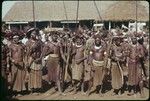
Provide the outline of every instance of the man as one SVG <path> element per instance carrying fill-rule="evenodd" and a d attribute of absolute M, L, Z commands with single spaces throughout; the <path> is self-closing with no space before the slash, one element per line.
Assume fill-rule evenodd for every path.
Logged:
<path fill-rule="evenodd" d="M 114 37 L 114 41 L 115 41 L 111 48 L 110 52 L 111 51 L 110 59 L 111 57 L 111 71 L 112 83 L 112 87 L 114 90 L 113 96 L 114 95 L 118 95 L 119 93 L 119 91 L 121 91 L 123 83 L 123 75 L 122 66 L 122 62 L 124 62 L 125 58 L 124 59 L 123 48 L 121 46 L 121 38 L 119 36 L 115 36 L 117 37 Z"/>
<path fill-rule="evenodd" d="M 138 41 L 138 45 L 141 50 L 142 52 L 143 50 L 142 54 L 143 53 L 141 57 L 139 58 L 140 60 L 141 67 L 142 67 L 145 78 L 148 77 L 147 72 L 146 74 L 146 69 L 144 63 L 148 54 L 148 50 L 147 50 L 145 45 L 144 44 L 144 38 L 142 37 L 143 38 L 139 38 Z"/>
<path fill-rule="evenodd" d="M 8 94 L 8 85 L 9 87 L 8 82 L 8 75 L 10 68 L 9 59 L 8 55 L 9 53 L 9 49 L 7 45 L 7 44 L 2 42 L 1 46 L 2 45 L 1 49 L 2 48 L 1 52 L 3 53 L 1 53 L 2 57 L 1 60 L 2 58 L 1 64 L 2 62 L 1 67 L 1 79 L 2 83 L 1 88 L 2 86 L 2 91 L 3 97 L 7 96 Z M 3 38 L 2 40 L 4 40 Z"/>
<path fill-rule="evenodd" d="M 94 39 L 92 33 L 93 32 L 88 32 L 87 35 L 88 33 L 88 38 L 86 42 L 86 50 L 88 50 L 89 51 L 94 44 Z"/>
<path fill-rule="evenodd" d="M 73 47 L 72 43 L 72 39 L 71 39 L 69 34 L 71 33 L 66 33 L 66 36 L 65 34 L 62 38 L 61 36 L 62 39 L 60 39 L 60 47 L 61 59 L 62 57 L 61 61 L 61 65 L 63 68 L 63 72 L 64 76 L 63 74 L 64 81 L 63 79 L 64 82 L 64 86 L 66 82 L 66 84 L 67 84 L 71 83 L 72 79 L 71 72 L 71 57 L 72 45 Z M 69 88 L 71 87 L 70 85 Z"/>
<path fill-rule="evenodd" d="M 85 94 L 89 95 L 90 89 L 92 85 L 92 75 L 91 66 L 89 62 L 90 60 L 90 51 L 92 48 L 94 44 L 94 40 L 95 41 L 93 37 L 91 32 L 86 33 L 88 34 L 88 38 L 86 42 L 86 47 L 84 51 L 84 55 L 88 57 L 87 58 L 84 62 L 84 67 L 85 65 L 84 72 L 84 80 L 83 81 L 84 87 L 87 87 L 87 90 Z"/>
<path fill-rule="evenodd" d="M 11 78 L 12 82 L 11 89 L 14 91 L 16 91 L 16 94 L 20 95 L 21 91 L 25 90 L 25 71 L 24 62 L 25 46 L 21 43 L 19 41 L 19 37 L 20 36 L 16 35 L 14 36 L 13 37 L 13 41 L 10 45 L 9 48 L 9 53 L 10 51 L 9 55 L 11 62 L 11 66 L 12 80 Z"/>
<path fill-rule="evenodd" d="M 149 89 L 149 75 L 148 77 L 149 73 L 149 58 L 150 60 L 149 55 L 149 39 L 148 37 L 146 41 L 145 39 L 146 42 L 144 44 L 146 48 L 147 52 L 147 56 L 145 57 L 145 61 L 144 65 L 145 63 L 146 74 L 147 76 L 146 81 L 146 85 Z"/>
<path fill-rule="evenodd" d="M 74 81 L 72 81 L 74 88 L 74 93 L 77 93 L 77 91 L 81 86 L 83 79 L 84 64 L 84 60 L 87 58 L 84 56 L 84 47 L 82 38 L 78 37 L 77 37 L 75 45 L 73 46 L 72 59 L 72 80 Z M 82 89 L 83 91 L 83 88 Z"/>
<path fill-rule="evenodd" d="M 123 87 L 122 91 L 127 90 L 127 84 L 128 70 L 128 60 L 129 62 L 128 55 L 129 50 L 128 52 L 130 44 L 129 43 L 127 37 L 123 37 L 123 42 L 121 44 L 122 48 L 123 46 L 123 51 L 125 60 L 126 61 L 122 62 L 122 67 L 124 80 Z"/>
<path fill-rule="evenodd" d="M 61 75 L 60 60 L 60 48 L 59 43 L 57 39 L 58 39 L 58 35 L 57 37 L 56 33 L 53 33 L 52 37 L 52 41 L 50 42 L 49 40 L 45 45 L 43 49 L 43 53 L 42 54 L 43 56 L 47 56 L 47 61 L 46 65 L 48 72 L 48 81 L 53 84 L 54 84 L 55 88 L 55 91 L 58 87 L 58 91 L 62 94 L 61 81 Z"/>
<path fill-rule="evenodd" d="M 49 38 L 49 34 L 46 34 L 45 36 L 45 40 L 43 44 L 44 44 L 43 47 L 46 46 L 48 46 L 46 45 L 50 42 Z M 45 67 L 42 69 L 47 69 L 45 68 L 47 61 L 47 57 L 45 56 L 43 57 L 42 58 L 42 67 Z"/>
<path fill-rule="evenodd" d="M 91 49 L 91 60 L 92 64 L 91 62 L 93 74 L 93 89 L 91 90 L 93 93 L 93 90 L 100 94 L 101 95 L 103 94 L 101 93 L 102 87 L 102 83 L 104 75 L 104 59 L 105 55 L 104 54 L 106 50 L 106 45 L 101 39 L 101 37 L 98 33 L 95 37 L 95 41 L 94 45 Z"/>
<path fill-rule="evenodd" d="M 27 66 L 29 74 L 29 87 L 32 93 L 34 93 L 34 91 L 37 91 L 39 94 L 40 89 L 41 91 L 42 83 L 42 73 L 41 68 L 42 70 L 41 66 L 42 68 L 42 57 L 41 53 L 42 53 L 43 44 L 39 38 L 37 33 L 38 33 L 36 29 L 35 29 L 31 31 L 31 38 L 27 41 L 26 45 L 27 49 L 27 61 L 26 59 L 27 63 L 26 66 Z"/>
<path fill-rule="evenodd" d="M 140 60 L 141 56 L 142 58 L 144 53 L 142 48 L 137 45 L 137 41 L 136 37 L 133 37 L 132 40 L 132 44 L 130 45 L 128 57 L 129 57 L 128 68 L 129 66 L 128 71 L 128 82 L 129 88 L 128 86 L 129 92 L 128 96 L 129 95 L 132 95 L 137 93 L 137 89 L 138 85 L 140 86 L 141 94 L 143 94 L 143 88 L 142 73 L 142 67 L 141 69 L 139 58 Z"/>

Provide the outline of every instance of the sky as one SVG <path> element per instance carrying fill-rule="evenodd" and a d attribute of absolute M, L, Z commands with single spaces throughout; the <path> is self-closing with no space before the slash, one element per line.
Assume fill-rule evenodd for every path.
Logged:
<path fill-rule="evenodd" d="M 16 2 L 19 2 L 17 1 L 3 1 L 2 4 L 2 19 L 6 14 Z"/>

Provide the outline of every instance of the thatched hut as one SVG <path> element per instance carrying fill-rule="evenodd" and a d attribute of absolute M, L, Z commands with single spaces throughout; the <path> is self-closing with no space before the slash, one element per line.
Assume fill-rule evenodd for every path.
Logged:
<path fill-rule="evenodd" d="M 77 1 L 64 1 L 66 10 L 66 12 L 64 8 L 63 1 L 34 1 L 34 2 L 35 21 L 37 22 L 37 26 L 43 27 L 48 25 L 54 27 L 63 26 L 65 22 L 66 23 L 70 23 L 70 27 L 74 27 L 72 23 L 76 23 L 76 19 Z M 135 16 L 136 8 L 135 10 L 136 4 L 135 6 L 135 1 L 95 1 L 96 3 L 102 18 L 102 20 L 107 21 L 124 21 L 135 20 L 136 17 Z M 2 21 L 7 22 L 14 22 L 15 24 L 19 22 L 32 22 L 33 20 L 33 8 L 32 1 L 19 1 L 21 2 L 16 2 L 13 6 L 4 17 L 2 20 Z M 83 24 L 89 25 L 90 27 L 93 26 L 94 20 L 98 20 L 100 21 L 98 13 L 94 4 L 94 1 L 79 1 L 78 23 Z M 141 21 L 148 21 L 148 14 L 144 6 L 140 4 L 142 2 L 139 2 L 138 7 L 138 20 Z M 66 17 L 67 14 L 67 19 Z"/>
<path fill-rule="evenodd" d="M 110 5 L 104 14 L 104 17 L 106 21 L 109 21 L 113 23 L 113 25 L 118 23 L 120 25 L 123 23 L 125 23 L 127 26 L 129 22 L 136 22 L 134 21 L 143 22 L 148 22 L 149 20 L 149 15 L 147 11 L 146 12 L 146 7 L 142 5 L 141 1 L 136 1 L 138 2 L 134 1 L 118 1 L 118 2 L 111 5 Z"/>
<path fill-rule="evenodd" d="M 145 7 L 142 5 L 141 5 L 140 1 L 137 1 L 137 5 L 136 6 L 136 1 L 123 1 L 119 2 L 119 0 L 117 3 L 110 5 L 110 6 L 106 11 L 104 15 L 105 20 L 120 21 L 127 21 L 132 20 L 136 21 L 134 20 L 143 21 L 147 21 L 149 20 L 149 16 L 147 12 Z M 136 9 L 137 11 L 137 20 L 136 17 Z"/>

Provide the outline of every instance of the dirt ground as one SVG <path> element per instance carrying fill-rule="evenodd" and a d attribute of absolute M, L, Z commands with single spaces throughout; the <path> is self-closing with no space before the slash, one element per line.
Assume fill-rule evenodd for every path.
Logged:
<path fill-rule="evenodd" d="M 20 97 L 16 97 L 16 99 L 23 100 L 145 100 L 149 98 L 149 90 L 145 88 L 144 87 L 145 96 L 143 97 L 141 97 L 139 93 L 137 95 L 129 96 L 127 94 L 127 92 L 126 92 L 123 94 L 119 96 L 113 96 L 111 95 L 112 91 L 113 90 L 106 92 L 108 93 L 105 93 L 103 97 L 99 96 L 99 95 L 94 93 L 89 96 L 85 95 L 80 92 L 79 91 L 76 95 L 75 93 L 74 95 L 69 92 L 70 93 L 66 93 L 66 95 L 60 95 L 58 94 L 60 93 L 56 92 L 52 94 L 52 89 L 51 89 L 48 91 L 44 93 L 38 95 L 28 94 L 30 95 L 25 95 Z"/>
<path fill-rule="evenodd" d="M 92 94 L 88 96 L 84 94 L 80 91 L 77 92 L 77 94 L 72 94 L 72 92 L 68 92 L 67 89 L 68 91 L 68 87 L 64 92 L 65 95 L 60 95 L 58 91 L 55 92 L 53 91 L 55 91 L 54 88 L 55 87 L 50 88 L 45 80 L 45 83 L 43 87 L 44 87 L 45 91 L 39 94 L 40 95 L 35 94 L 37 95 L 33 94 L 26 94 L 22 96 L 14 98 L 20 100 L 145 100 L 149 98 L 149 90 L 148 88 L 144 88 L 144 95 L 142 98 L 138 92 L 136 95 L 128 96 L 127 94 L 128 92 L 126 91 L 122 94 L 117 96 L 117 95 L 114 96 L 110 94 L 114 93 L 113 92 L 112 88 L 111 90 L 109 90 L 103 94 L 103 96 L 98 95 L 100 94 L 92 93 Z M 42 78 L 45 79 L 45 77 Z"/>

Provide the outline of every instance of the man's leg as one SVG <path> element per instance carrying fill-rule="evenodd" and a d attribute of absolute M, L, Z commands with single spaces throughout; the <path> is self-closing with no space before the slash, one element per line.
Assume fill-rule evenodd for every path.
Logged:
<path fill-rule="evenodd" d="M 143 85 L 143 81 L 140 81 L 139 84 L 141 97 L 144 97 L 144 92 Z"/>
<path fill-rule="evenodd" d="M 61 94 L 62 93 L 62 89 L 60 80 L 58 80 L 57 83 L 58 90 Z"/>

